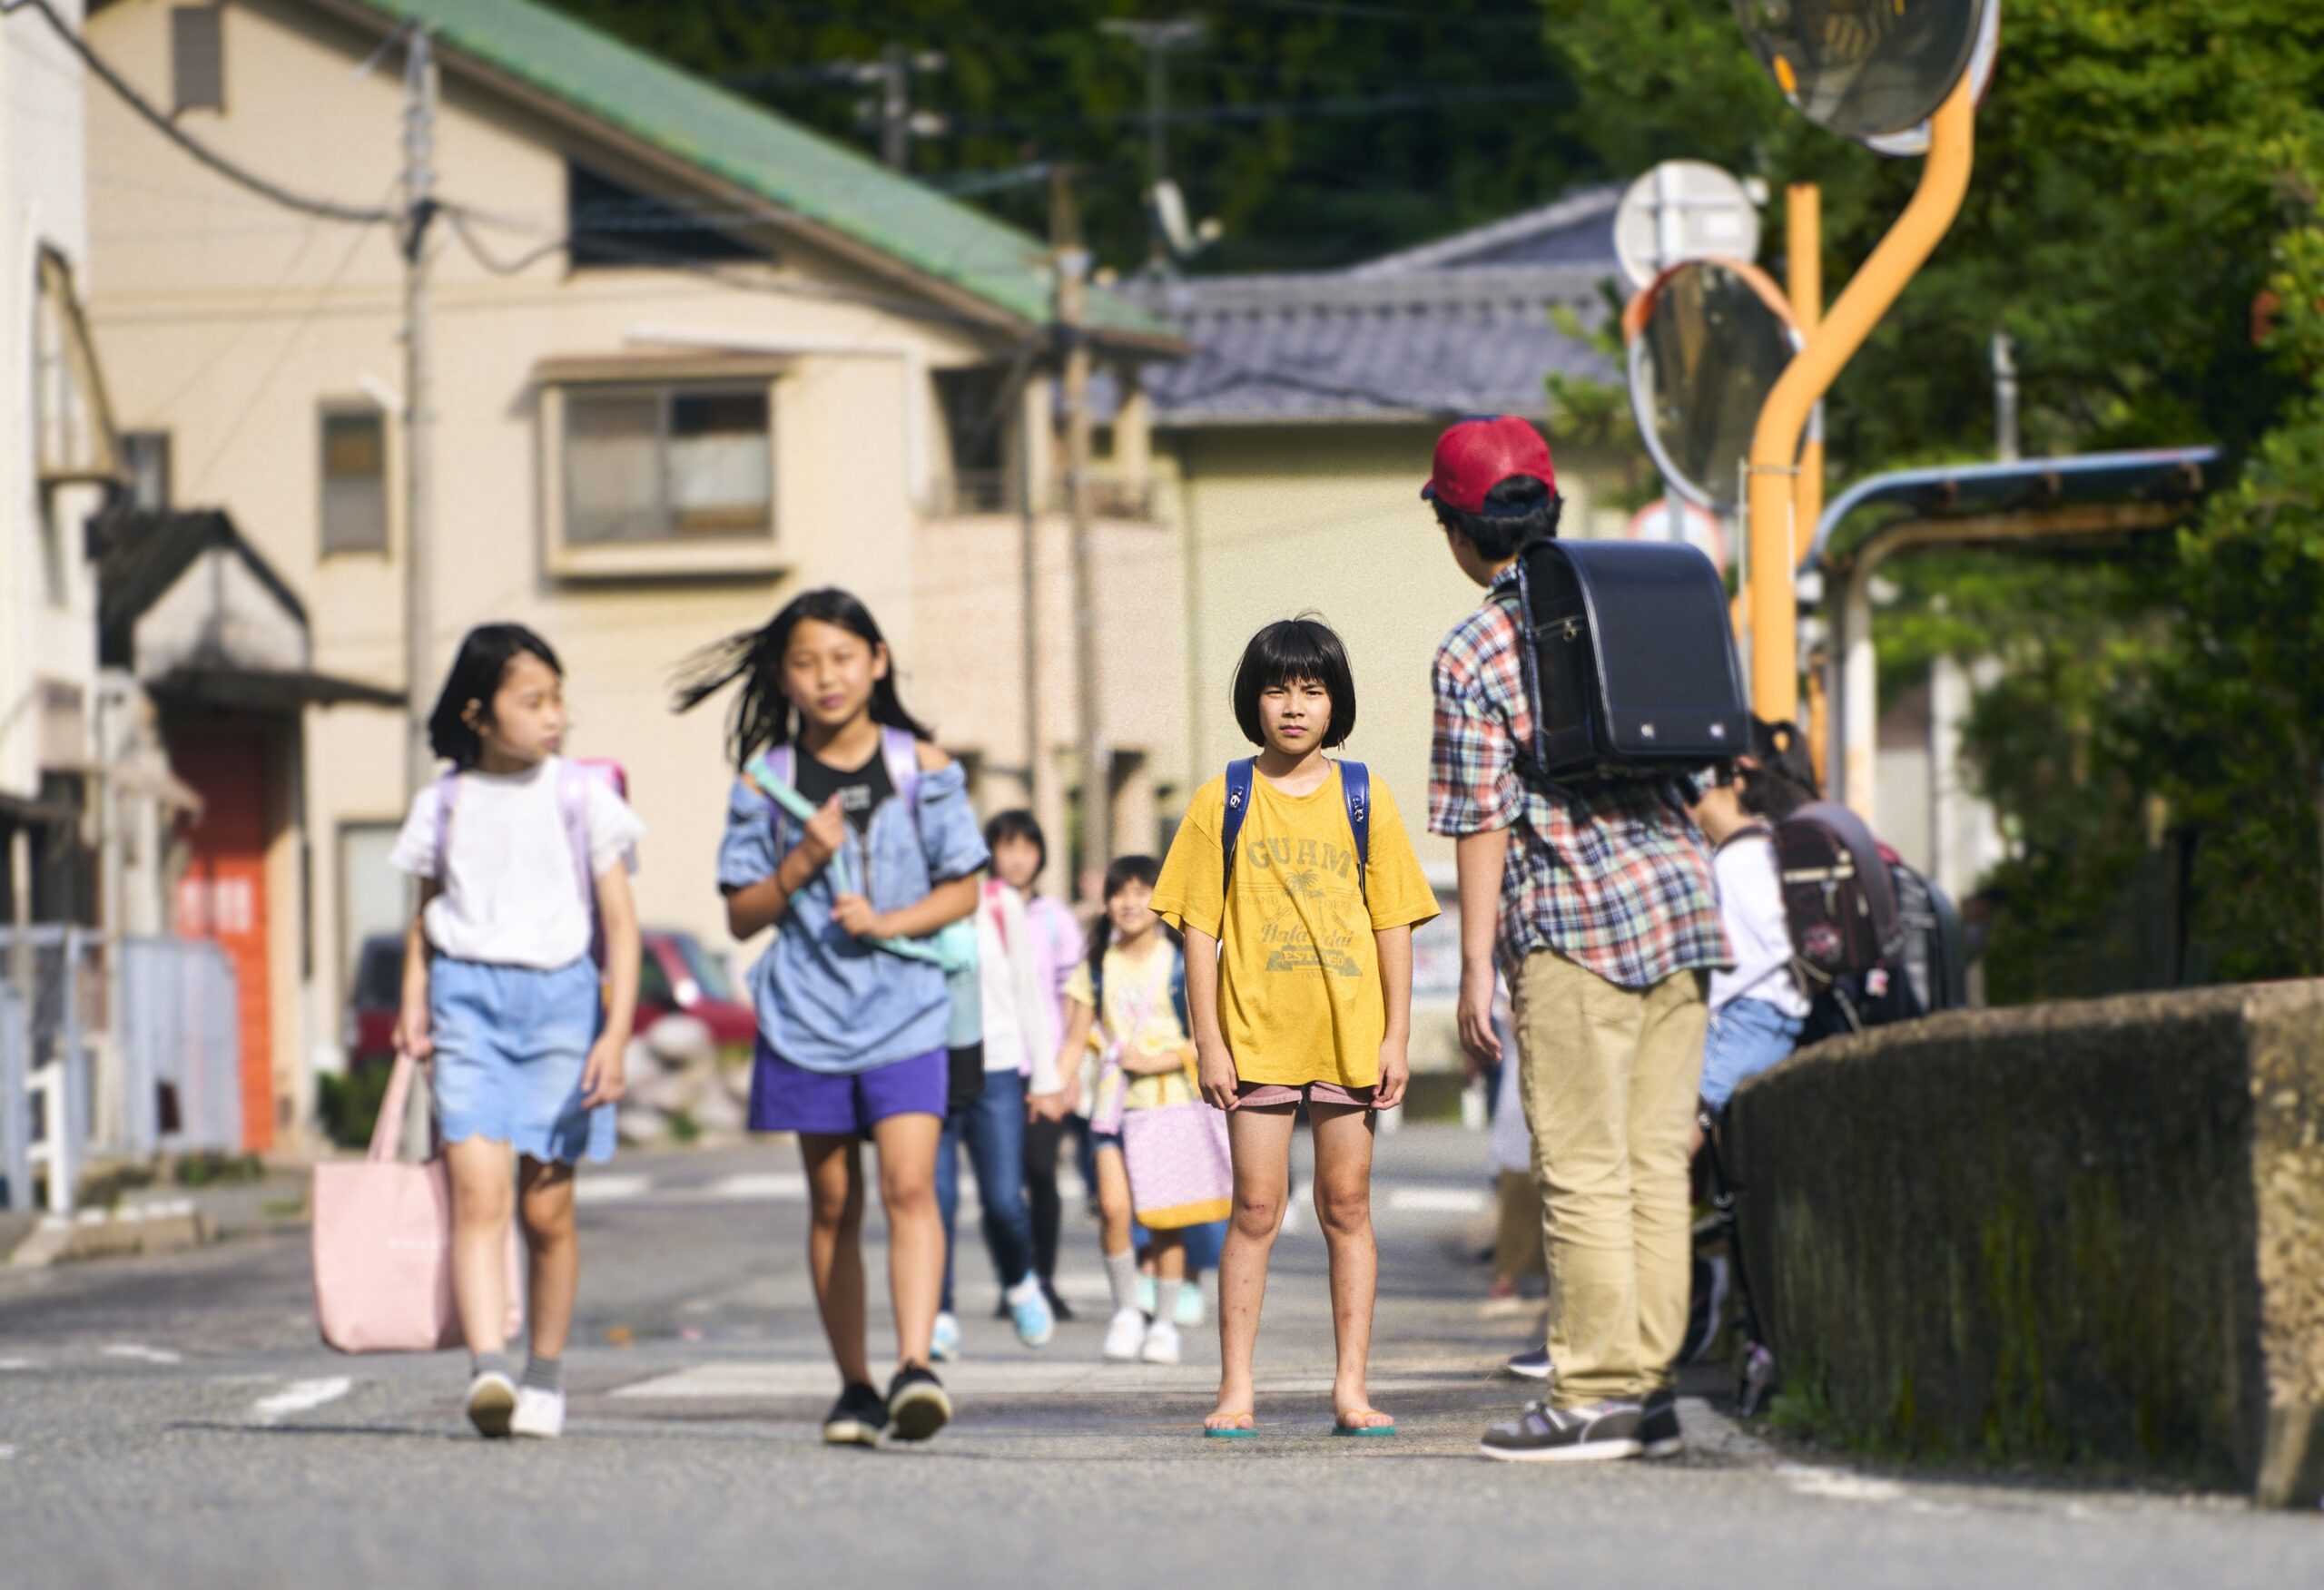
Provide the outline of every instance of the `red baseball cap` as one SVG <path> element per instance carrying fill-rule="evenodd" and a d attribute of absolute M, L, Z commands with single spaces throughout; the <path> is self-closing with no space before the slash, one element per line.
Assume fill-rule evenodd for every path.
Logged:
<path fill-rule="evenodd" d="M 1521 476 L 1541 481 L 1554 496 L 1556 486 L 1554 465 L 1546 441 L 1533 425 L 1519 416 L 1504 416 L 1463 419 L 1443 431 L 1435 446 L 1432 476 L 1421 491 L 1422 498 L 1441 500 L 1454 508 L 1471 514 L 1482 513 L 1490 490 L 1505 480 Z"/>

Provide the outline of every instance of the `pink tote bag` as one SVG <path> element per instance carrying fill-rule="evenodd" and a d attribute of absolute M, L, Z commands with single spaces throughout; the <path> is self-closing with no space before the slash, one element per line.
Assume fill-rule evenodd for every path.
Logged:
<path fill-rule="evenodd" d="M 1198 1098 L 1180 1103 L 1128 1110 L 1122 1114 L 1123 1150 L 1136 1220 L 1150 1231 L 1176 1230 L 1226 1218 L 1231 1212 L 1233 1181 L 1227 1127 L 1225 1114 Z"/>
<path fill-rule="evenodd" d="M 399 1055 L 365 1160 L 316 1164 L 312 1190 L 312 1253 L 319 1327 L 324 1343 L 342 1352 L 432 1351 L 459 1347 L 464 1342 L 456 1304 L 451 1247 L 452 1205 L 448 1168 L 440 1156 L 417 1165 L 400 1163 L 398 1156 L 414 1061 Z M 514 1340 L 523 1325 L 522 1274 L 517 1238 L 512 1222 L 507 1261 L 507 1336 Z"/>

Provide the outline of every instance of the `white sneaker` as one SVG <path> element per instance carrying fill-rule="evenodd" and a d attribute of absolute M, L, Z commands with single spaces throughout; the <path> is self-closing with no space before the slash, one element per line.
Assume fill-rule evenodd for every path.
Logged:
<path fill-rule="evenodd" d="M 1124 1362 L 1136 1361 L 1146 1339 L 1147 1326 L 1144 1315 L 1135 1307 L 1120 1310 L 1113 1318 L 1108 1327 L 1102 1349 L 1102 1355 L 1108 1361 Z"/>
<path fill-rule="evenodd" d="M 511 1418 L 517 1401 L 516 1386 L 507 1375 L 496 1370 L 487 1370 L 473 1377 L 465 1401 L 466 1415 L 480 1434 L 490 1438 L 505 1438 L 510 1434 Z"/>
<path fill-rule="evenodd" d="M 566 1399 L 564 1392 L 531 1386 L 520 1387 L 509 1430 L 511 1436 L 547 1438 L 561 1437 L 564 1428 Z"/>
<path fill-rule="evenodd" d="M 1159 1365 L 1177 1365 L 1181 1359 L 1181 1341 L 1177 1327 L 1170 1321 L 1157 1320 L 1147 1330 L 1140 1357 L 1145 1363 Z"/>

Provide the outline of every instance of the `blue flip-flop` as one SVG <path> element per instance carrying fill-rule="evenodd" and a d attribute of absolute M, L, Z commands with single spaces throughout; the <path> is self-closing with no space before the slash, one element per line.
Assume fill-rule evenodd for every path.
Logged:
<path fill-rule="evenodd" d="M 1393 1422 L 1383 1426 L 1352 1427 L 1340 1423 L 1335 1418 L 1332 1432 L 1334 1437 L 1357 1438 L 1374 1438 L 1393 1437 L 1398 1433 Z"/>
<path fill-rule="evenodd" d="M 1205 1438 L 1227 1439 L 1256 1439 L 1257 1433 L 1255 1425 L 1250 1428 L 1221 1427 L 1217 1428 L 1204 1426 L 1201 1433 Z"/>

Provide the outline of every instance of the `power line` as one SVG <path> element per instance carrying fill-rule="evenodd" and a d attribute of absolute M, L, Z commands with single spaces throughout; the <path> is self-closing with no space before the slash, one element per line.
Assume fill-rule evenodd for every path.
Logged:
<path fill-rule="evenodd" d="M 59 15 L 48 0 L 0 0 L 0 17 L 27 9 L 40 15 L 53 31 L 108 88 L 153 127 L 207 168 L 281 206 L 321 218 L 365 225 L 401 221 L 403 215 L 396 210 L 354 206 L 299 193 L 249 171 L 182 132 L 169 117 L 142 96 Z"/>
<path fill-rule="evenodd" d="M 1425 110 L 1472 103 L 1541 103 L 1571 99 L 1575 91 L 1566 83 L 1523 85 L 1486 85 L 1387 93 L 1374 95 L 1342 96 L 1176 108 L 1164 111 L 1159 119 L 1168 125 L 1205 125 L 1274 120 L 1298 120 L 1374 114 L 1381 111 Z M 1144 113 L 1128 111 L 1108 113 L 952 118 L 954 130 L 966 132 L 1026 131 L 1108 123 Z"/>

